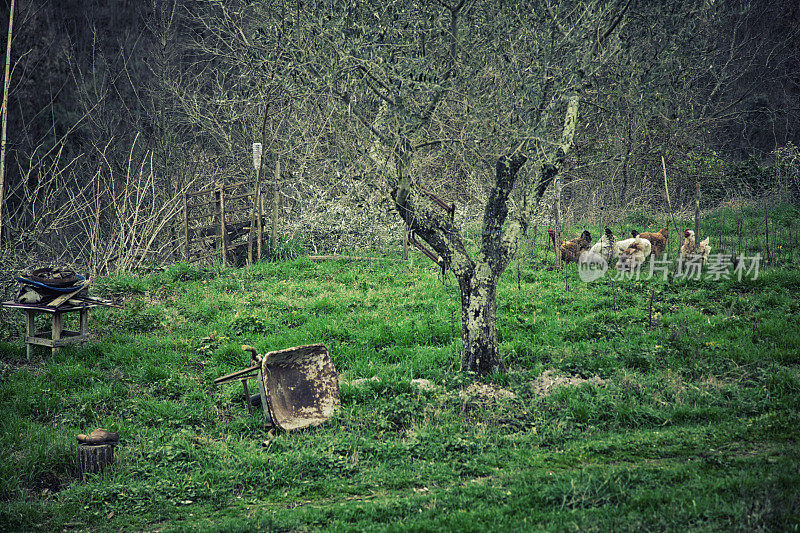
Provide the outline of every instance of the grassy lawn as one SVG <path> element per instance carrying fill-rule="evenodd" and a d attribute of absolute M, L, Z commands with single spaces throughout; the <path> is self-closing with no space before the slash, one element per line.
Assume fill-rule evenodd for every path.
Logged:
<path fill-rule="evenodd" d="M 457 284 L 424 260 L 314 263 L 304 258 L 236 270 L 178 264 L 146 275 L 121 275 L 96 280 L 93 292 L 124 300 L 125 309 L 99 308 L 90 313 L 93 343 L 26 361 L 21 316 L 4 313 L 0 346 L 0 530 L 416 530 L 421 531 L 620 530 L 798 530 L 800 520 L 800 273 L 789 266 L 762 266 L 757 279 L 701 280 L 669 279 L 580 281 L 572 264 L 566 273 L 547 270 L 541 246 L 533 245 L 520 265 L 512 264 L 499 284 L 498 330 L 508 372 L 481 379 L 459 373 L 460 315 Z M 253 344 L 260 352 L 324 342 L 344 380 L 379 377 L 360 385 L 341 384 L 342 409 L 333 420 L 315 429 L 269 437 L 260 413 L 248 414 L 239 384 L 214 386 L 213 379 L 250 365 L 241 344 Z M 115 467 L 99 475 L 76 480 L 77 435 L 98 427 L 120 431 Z M 541 387 L 544 375 L 572 379 L 572 386 Z M 410 383 L 420 377 L 436 386 L 425 391 Z"/>

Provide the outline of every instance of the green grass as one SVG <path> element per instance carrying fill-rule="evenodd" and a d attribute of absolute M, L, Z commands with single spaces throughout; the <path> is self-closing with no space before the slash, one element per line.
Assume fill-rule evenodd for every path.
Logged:
<path fill-rule="evenodd" d="M 516 393 L 514 398 L 463 398 L 458 394 L 476 379 L 459 373 L 460 315 L 457 284 L 421 258 L 410 264 L 386 261 L 314 263 L 302 258 L 239 270 L 181 264 L 144 276 L 123 275 L 96 280 L 93 291 L 123 299 L 125 309 L 93 309 L 89 323 L 95 340 L 85 347 L 64 349 L 54 357 L 39 350 L 33 364 L 26 364 L 20 316 L 5 313 L 0 346 L 0 530 L 298 530 L 482 531 L 555 530 L 800 530 L 800 303 L 800 273 L 785 265 L 763 267 L 758 280 L 579 281 L 572 265 L 565 273 L 546 271 L 544 250 L 530 244 L 518 272 L 514 263 L 502 278 L 498 293 L 498 329 L 507 370 L 483 381 Z M 248 414 L 239 384 L 213 386 L 213 379 L 249 365 L 242 343 L 267 351 L 316 342 L 326 343 L 338 371 L 347 379 L 379 377 L 381 381 L 341 387 L 342 409 L 333 420 L 317 429 L 268 437 L 261 414 Z M 99 427 L 120 431 L 115 468 L 83 480 L 75 478 L 76 435 Z M 601 379 L 538 396 L 531 385 L 548 368 L 562 375 Z M 409 383 L 423 377 L 438 385 L 437 391 L 421 391 Z"/>

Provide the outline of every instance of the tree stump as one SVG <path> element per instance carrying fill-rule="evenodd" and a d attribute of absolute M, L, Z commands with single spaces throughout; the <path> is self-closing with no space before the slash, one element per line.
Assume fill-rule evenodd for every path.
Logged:
<path fill-rule="evenodd" d="M 98 445 L 83 445 L 79 446 L 78 461 L 79 472 L 82 478 L 87 474 L 95 474 L 99 473 L 108 466 L 112 465 L 114 460 L 114 444 L 100 444 Z"/>

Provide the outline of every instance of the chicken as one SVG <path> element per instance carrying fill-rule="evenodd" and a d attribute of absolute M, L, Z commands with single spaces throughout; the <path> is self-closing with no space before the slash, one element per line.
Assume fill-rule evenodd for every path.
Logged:
<path fill-rule="evenodd" d="M 657 233 L 647 232 L 639 233 L 633 237 L 639 236 L 637 237 L 648 240 L 651 244 L 652 248 L 652 255 L 657 256 L 664 252 L 669 231 L 668 227 L 664 227 Z"/>
<path fill-rule="evenodd" d="M 617 257 L 616 248 L 617 239 L 613 234 L 610 228 L 606 227 L 604 235 L 601 236 L 598 242 L 593 245 L 588 252 L 589 256 L 602 258 L 607 264 L 611 262 L 612 259 Z"/>
<path fill-rule="evenodd" d="M 628 270 L 632 270 L 643 264 L 646 258 L 650 255 L 653 248 L 649 240 L 638 237 L 633 238 L 631 243 L 623 250 L 619 256 L 619 261 L 616 268 L 621 271 Z"/>
<path fill-rule="evenodd" d="M 560 246 L 561 254 L 561 259 L 566 262 L 577 262 L 582 252 L 583 252 L 589 249 L 591 238 L 591 233 L 585 229 L 580 236 L 568 241 L 562 241 Z M 549 228 L 548 233 L 554 246 L 556 238 L 554 230 L 550 229 Z"/>
<path fill-rule="evenodd" d="M 615 243 L 614 258 L 618 258 L 629 246 L 635 242 L 636 237 L 632 237 L 627 239 L 619 240 Z"/>
<path fill-rule="evenodd" d="M 685 239 L 683 244 L 680 249 L 680 253 L 685 257 L 691 259 L 698 257 L 701 263 L 705 263 L 711 249 L 709 243 L 710 238 L 708 237 L 700 241 L 699 245 L 695 245 L 695 232 L 691 230 L 687 229 L 684 232 Z"/>

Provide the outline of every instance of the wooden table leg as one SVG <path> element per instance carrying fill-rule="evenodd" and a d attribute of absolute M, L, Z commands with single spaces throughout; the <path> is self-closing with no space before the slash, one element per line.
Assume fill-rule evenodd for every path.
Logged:
<path fill-rule="evenodd" d="M 35 323 L 34 318 L 35 314 L 33 310 L 25 310 L 26 318 L 26 336 L 31 337 L 35 336 Z M 27 360 L 29 364 L 33 354 L 33 350 L 34 344 L 26 342 L 26 350 Z"/>
<path fill-rule="evenodd" d="M 79 334 L 82 336 L 87 335 L 88 331 L 88 308 L 84 307 L 79 311 Z M 84 345 L 86 341 L 85 340 L 81 342 L 81 345 Z"/>
<path fill-rule="evenodd" d="M 63 316 L 61 312 L 57 311 L 53 313 L 52 326 L 52 340 L 55 341 L 60 340 L 62 335 L 63 329 Z M 58 351 L 60 347 L 53 346 L 51 350 L 51 355 L 55 355 Z"/>
<path fill-rule="evenodd" d="M 79 329 L 81 335 L 86 335 L 88 329 L 89 321 L 89 309 L 85 307 L 80 310 L 80 331 Z"/>

